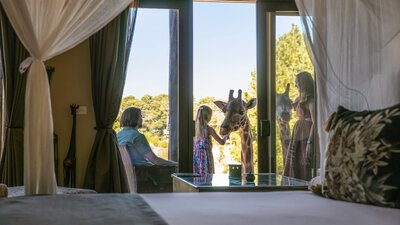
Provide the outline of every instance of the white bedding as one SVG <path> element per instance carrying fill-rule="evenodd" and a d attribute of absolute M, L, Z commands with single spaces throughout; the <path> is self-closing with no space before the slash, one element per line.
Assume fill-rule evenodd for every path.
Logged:
<path fill-rule="evenodd" d="M 369 205 L 359 204 L 333 200 L 320 197 L 306 191 L 287 191 L 285 192 L 241 192 L 179 193 L 149 194 L 141 194 L 148 204 L 171 225 L 205 225 L 209 224 L 226 225 L 242 224 L 247 225 L 265 224 L 280 225 L 336 225 L 340 224 L 351 225 L 400 225 L 400 209 L 386 208 Z"/>
<path fill-rule="evenodd" d="M 63 224 L 68 225 L 79 224 L 83 225 L 136 224 L 144 225 L 165 224 L 159 215 L 170 225 L 205 225 L 209 224 L 224 225 L 232 225 L 236 224 L 253 225 L 261 224 L 266 225 L 340 225 L 400 225 L 400 209 L 386 208 L 327 199 L 317 196 L 305 191 L 287 191 L 285 192 L 213 192 L 191 193 L 135 194 L 85 194 L 42 196 L 24 196 L 0 199 L 0 225 L 34 225 L 38 224 L 45 225 Z"/>

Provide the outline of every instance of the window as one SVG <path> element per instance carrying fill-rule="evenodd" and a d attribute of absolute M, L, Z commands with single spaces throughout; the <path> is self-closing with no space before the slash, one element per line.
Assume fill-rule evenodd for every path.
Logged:
<path fill-rule="evenodd" d="M 144 51 L 138 50 L 142 55 L 137 57 L 133 56 L 130 60 L 134 60 L 139 66 L 129 65 L 125 89 L 139 91 L 144 88 L 148 95 L 139 94 L 134 98 L 127 92 L 125 96 L 125 107 L 136 106 L 143 109 L 144 123 L 148 125 L 145 129 L 145 133 L 155 152 L 159 156 L 179 162 L 179 172 L 191 172 L 192 167 L 191 163 L 192 129 L 192 105 L 187 103 L 192 101 L 192 33 L 192 3 L 188 1 L 175 1 L 143 0 L 138 2 L 138 10 L 137 23 L 131 50 L 134 55 L 136 48 L 146 48 L 144 43 L 150 44 Z M 144 40 L 138 40 L 141 34 L 140 32 L 153 32 Z M 154 86 L 161 84 L 160 92 L 150 92 Z M 162 23 L 160 30 L 152 30 L 152 27 L 159 27 L 151 24 Z M 165 37 L 158 41 L 151 41 L 155 36 L 159 40 L 160 35 Z M 141 30 L 141 19 L 147 26 Z M 136 46 L 136 42 L 144 41 L 140 46 Z M 151 110 L 151 107 L 157 108 L 156 112 Z M 163 73 L 159 76 L 154 76 L 156 73 Z"/>
<path fill-rule="evenodd" d="M 234 90 L 234 96 L 236 99 L 239 89 L 243 90 L 242 99 L 247 102 L 256 97 L 256 38 L 255 3 L 226 3 L 204 2 L 195 2 L 193 6 L 194 17 L 193 19 L 194 75 L 193 81 L 194 101 L 194 109 L 193 116 L 195 119 L 197 111 L 201 105 L 209 106 L 213 111 L 211 120 L 208 124 L 218 132 L 221 125 L 225 117 L 221 110 L 213 102 L 217 100 L 227 102 L 230 89 Z M 242 151 L 251 151 L 247 149 L 253 148 L 254 173 L 258 171 L 257 166 L 257 112 L 255 108 L 247 110 L 247 115 L 250 124 L 249 129 L 252 134 L 251 136 L 245 128 L 231 132 L 229 139 L 224 146 L 213 140 L 213 151 L 215 173 L 228 173 L 228 164 L 241 163 L 241 159 Z M 251 145 L 242 146 L 242 139 L 251 139 Z"/>
<path fill-rule="evenodd" d="M 282 35 L 283 21 L 295 18 L 297 9 L 293 0 L 274 1 L 270 0 L 261 0 L 251 3 L 211 3 L 184 1 L 141 0 L 139 4 L 139 11 L 146 8 L 169 9 L 169 24 L 168 28 L 172 30 L 173 18 L 170 13 L 175 11 L 175 31 L 169 33 L 170 49 L 176 51 L 174 56 L 170 50 L 169 59 L 163 59 L 162 64 L 154 63 L 159 66 L 169 62 L 169 72 L 165 76 L 168 81 L 169 92 L 174 89 L 174 95 L 169 94 L 169 111 L 175 112 L 168 114 L 176 116 L 176 120 L 168 120 L 168 127 L 173 122 L 174 129 L 167 130 L 167 135 L 175 134 L 176 139 L 174 143 L 177 152 L 176 157 L 179 162 L 179 172 L 192 172 L 193 158 L 194 115 L 199 105 L 205 103 L 211 106 L 214 99 L 204 97 L 214 97 L 220 100 L 227 100 L 229 89 L 234 89 L 236 94 L 239 87 L 244 92 L 248 91 L 249 96 L 257 98 L 256 108 L 251 112 L 255 118 L 251 122 L 253 126 L 256 149 L 254 159 L 258 172 L 283 172 L 283 158 L 281 147 L 279 124 L 276 123 L 277 115 L 277 101 L 276 96 L 286 90 L 286 84 L 290 83 L 289 97 L 294 101 L 297 94 L 294 82 L 294 71 L 306 70 L 313 74 L 307 62 L 298 62 L 295 68 L 288 72 L 286 68 L 282 67 L 282 54 L 298 49 L 285 49 L 280 46 L 285 40 Z M 230 10 L 220 10 L 225 7 L 230 8 L 237 16 L 225 21 L 220 12 L 225 11 L 229 14 Z M 287 32 L 292 32 L 297 37 L 301 36 L 297 21 L 294 27 L 289 23 Z M 218 109 L 214 108 L 215 125 L 217 130 L 220 122 L 216 119 L 223 117 Z M 206 5 L 212 5 L 206 16 L 202 14 Z M 247 33 L 255 36 L 247 40 L 243 35 Z M 221 151 L 216 150 L 215 158 L 221 157 Z M 290 129 L 296 119 L 294 115 L 291 120 Z M 218 172 L 226 172 L 226 167 L 221 167 Z M 171 79 L 172 72 L 176 74 L 176 79 Z M 171 103 L 171 96 L 175 96 L 175 102 Z M 162 84 L 166 87 L 166 81 L 158 82 Z M 171 138 L 167 145 L 173 145 Z M 172 38 L 171 34 L 175 34 L 176 39 Z M 244 69 L 237 69 L 241 67 L 248 66 Z M 168 158 L 171 158 L 171 149 Z M 250 92 L 249 86 L 253 87 Z"/>
<path fill-rule="evenodd" d="M 295 14 L 287 14 L 280 15 L 278 12 L 275 18 L 276 23 L 275 42 L 275 89 L 276 93 L 275 128 L 276 140 L 275 138 L 276 154 L 276 171 L 279 175 L 284 173 L 285 163 L 300 164 L 296 162 L 290 162 L 293 158 L 287 156 L 292 151 L 305 151 L 310 132 L 311 118 L 306 104 L 301 104 L 305 107 L 296 107 L 298 110 L 294 110 L 293 104 L 296 104 L 296 100 L 299 96 L 299 89 L 295 83 L 295 78 L 297 74 L 304 71 L 313 75 L 313 66 L 307 51 L 300 28 L 300 18 Z M 287 171 L 285 175 L 290 175 Z M 288 170 L 288 165 L 285 170 Z"/>
<path fill-rule="evenodd" d="M 164 159 L 168 159 L 168 151 L 169 137 L 170 133 L 168 120 L 169 110 L 168 88 L 169 82 L 169 9 L 140 9 L 137 13 L 134 35 L 127 69 L 127 73 L 122 102 L 121 100 L 120 115 L 127 107 L 137 107 L 141 109 L 143 118 L 143 126 L 141 130 L 147 138 L 152 149 L 156 155 Z M 120 130 L 118 117 L 114 127 L 116 131 Z"/>
<path fill-rule="evenodd" d="M 307 53 L 302 35 L 299 29 L 299 25 L 297 9 L 294 1 L 283 1 L 279 2 L 266 0 L 257 2 L 257 25 L 258 31 L 257 68 L 258 96 L 265 100 L 258 104 L 258 111 L 260 119 L 260 123 L 266 125 L 261 127 L 271 128 L 270 135 L 261 135 L 259 143 L 260 154 L 259 155 L 259 164 L 263 171 L 281 174 L 285 171 L 284 175 L 291 176 L 308 180 L 312 174 L 310 166 L 300 166 L 306 171 L 304 175 L 293 174 L 291 171 L 300 171 L 300 169 L 295 167 L 290 166 L 285 169 L 284 164 L 297 166 L 306 164 L 308 158 L 306 157 L 305 150 L 308 141 L 312 142 L 309 134 L 309 130 L 302 128 L 304 124 L 310 125 L 310 114 L 307 110 L 309 106 L 309 102 L 315 103 L 315 97 L 312 101 L 306 102 L 301 101 L 302 111 L 306 111 L 305 122 L 294 125 L 295 121 L 299 121 L 300 116 L 296 117 L 297 113 L 290 106 L 290 102 L 286 102 L 286 109 L 287 113 L 291 113 L 293 117 L 281 120 L 285 110 L 282 105 L 286 101 L 282 101 L 283 94 L 287 88 L 288 83 L 290 86 L 288 92 L 287 101 L 289 97 L 294 103 L 299 95 L 299 91 L 295 83 L 296 74 L 307 70 L 313 77 L 313 69 Z M 309 159 L 316 163 L 316 153 Z M 287 150 L 286 154 L 283 153 L 285 146 Z M 282 32 L 286 26 L 287 31 Z M 314 80 L 311 85 L 315 86 Z M 296 107 L 296 111 L 301 110 Z M 260 132 L 265 134 L 269 132 Z M 283 138 L 281 141 L 281 133 Z"/>

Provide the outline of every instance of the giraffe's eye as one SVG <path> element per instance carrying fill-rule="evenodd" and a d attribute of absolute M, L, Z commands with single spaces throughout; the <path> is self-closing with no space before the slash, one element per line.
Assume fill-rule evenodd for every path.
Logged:
<path fill-rule="evenodd" d="M 244 110 L 239 110 L 238 114 L 239 113 L 241 115 L 245 114 L 244 113 Z"/>

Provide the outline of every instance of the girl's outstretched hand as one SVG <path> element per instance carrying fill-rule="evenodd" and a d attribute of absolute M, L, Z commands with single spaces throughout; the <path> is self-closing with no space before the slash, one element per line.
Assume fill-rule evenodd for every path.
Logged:
<path fill-rule="evenodd" d="M 224 140 L 225 143 L 228 138 L 229 140 L 229 135 L 225 135 L 221 138 Z"/>

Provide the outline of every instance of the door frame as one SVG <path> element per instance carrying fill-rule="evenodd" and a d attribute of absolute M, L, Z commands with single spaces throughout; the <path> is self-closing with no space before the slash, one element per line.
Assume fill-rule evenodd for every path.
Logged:
<path fill-rule="evenodd" d="M 257 104 L 258 124 L 257 129 L 258 139 L 258 167 L 259 173 L 276 173 L 276 152 L 275 148 L 276 144 L 275 123 L 275 49 L 276 42 L 275 37 L 275 18 L 278 12 L 297 12 L 298 10 L 294 0 L 257 0 L 256 5 L 257 47 Z"/>
<path fill-rule="evenodd" d="M 193 120 L 193 1 L 191 0 L 168 1 L 164 0 L 140 0 L 138 3 L 138 8 L 171 9 L 175 9 L 179 11 L 178 28 L 178 35 L 179 39 L 178 44 L 178 102 L 176 111 L 178 114 L 178 136 L 178 171 L 181 172 L 191 173 L 193 169 L 192 163 L 193 153 L 193 138 L 194 133 Z"/>

